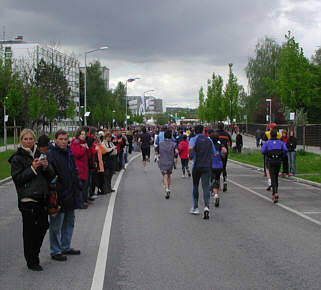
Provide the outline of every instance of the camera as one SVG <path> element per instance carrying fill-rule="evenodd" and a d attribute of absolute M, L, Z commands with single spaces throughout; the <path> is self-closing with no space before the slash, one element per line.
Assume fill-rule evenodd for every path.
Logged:
<path fill-rule="evenodd" d="M 46 155 L 42 153 L 39 158 L 38 160 L 41 161 L 46 160 Z"/>

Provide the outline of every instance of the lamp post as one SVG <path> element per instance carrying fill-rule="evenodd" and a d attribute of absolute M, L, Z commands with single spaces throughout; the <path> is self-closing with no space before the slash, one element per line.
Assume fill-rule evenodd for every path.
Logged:
<path fill-rule="evenodd" d="M 269 119 L 269 123 L 272 123 L 272 106 L 271 108 L 272 99 L 265 99 L 267 100 L 265 101 L 270 103 L 270 112 Z"/>
<path fill-rule="evenodd" d="M 112 113 L 112 130 L 114 127 L 114 113 L 117 111 L 113 110 Z"/>
<path fill-rule="evenodd" d="M 84 83 L 84 124 L 86 127 L 87 123 L 87 103 L 86 86 L 87 88 L 86 81 L 86 62 L 87 54 L 97 51 L 101 50 L 105 50 L 109 48 L 106 46 L 104 46 L 97 49 L 86 52 L 85 53 L 85 66 Z"/>
<path fill-rule="evenodd" d="M 6 101 L 8 98 L 9 97 L 5 97 L 3 109 L 4 109 L 4 144 L 7 150 L 7 133 L 6 124 L 7 120 L 6 111 Z"/>
<path fill-rule="evenodd" d="M 128 82 L 132 82 L 138 79 L 141 79 L 138 77 L 134 77 L 136 78 L 130 78 L 126 80 L 126 85 L 125 83 L 126 89 L 126 93 L 125 91 L 126 95 L 126 108 L 125 123 L 126 131 L 127 129 L 127 122 L 128 118 L 127 120 L 128 109 L 127 106 L 128 108 L 127 102 L 128 104 L 127 88 L 127 86 Z"/>

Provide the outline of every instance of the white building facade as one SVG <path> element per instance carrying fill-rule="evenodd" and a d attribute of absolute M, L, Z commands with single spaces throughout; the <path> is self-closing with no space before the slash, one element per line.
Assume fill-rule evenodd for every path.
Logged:
<path fill-rule="evenodd" d="M 19 72 L 22 63 L 29 68 L 31 74 L 35 74 L 35 69 L 41 59 L 48 63 L 52 63 L 62 70 L 70 88 L 70 96 L 67 97 L 74 102 L 76 107 L 75 112 L 75 118 L 72 120 L 68 119 L 64 120 L 56 120 L 56 125 L 54 129 L 63 128 L 69 130 L 69 127 L 76 127 L 80 125 L 80 115 L 79 76 L 79 62 L 75 57 L 62 52 L 56 48 L 36 43 L 31 43 L 19 40 L 0 41 L 0 53 L 2 57 L 11 59 L 13 66 L 13 70 Z"/>

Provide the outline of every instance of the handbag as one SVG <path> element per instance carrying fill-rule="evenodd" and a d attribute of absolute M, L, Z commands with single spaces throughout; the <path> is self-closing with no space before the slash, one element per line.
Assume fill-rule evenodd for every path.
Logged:
<path fill-rule="evenodd" d="M 57 175 L 50 183 L 49 186 L 49 193 L 48 210 L 48 214 L 52 216 L 55 216 L 60 212 L 61 208 L 61 207 L 58 202 L 58 195 L 56 189 L 56 181 L 58 177 Z"/>

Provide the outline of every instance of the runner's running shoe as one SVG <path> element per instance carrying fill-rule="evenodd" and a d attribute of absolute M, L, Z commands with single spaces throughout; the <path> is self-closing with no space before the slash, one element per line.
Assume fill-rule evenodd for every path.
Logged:
<path fill-rule="evenodd" d="M 275 193 L 272 197 L 273 204 L 274 203 L 278 203 L 278 199 L 279 197 L 277 193 Z"/>
<path fill-rule="evenodd" d="M 206 207 L 204 209 L 204 217 L 202 218 L 206 219 L 209 219 L 209 209 L 210 208 Z"/>
<path fill-rule="evenodd" d="M 225 181 L 223 185 L 223 192 L 226 192 L 227 190 L 227 182 Z"/>
<path fill-rule="evenodd" d="M 266 189 L 268 191 L 270 191 L 272 187 L 270 184 Z"/>
<path fill-rule="evenodd" d="M 171 193 L 169 189 L 166 189 L 165 196 L 166 199 L 169 199 L 170 197 L 170 193 Z"/>
<path fill-rule="evenodd" d="M 200 213 L 199 209 L 197 208 L 193 209 L 195 208 L 191 208 L 190 213 L 194 215 L 199 215 Z"/>
<path fill-rule="evenodd" d="M 218 195 L 219 194 L 215 194 L 214 196 L 215 204 L 214 202 L 215 207 L 219 207 L 220 199 Z"/>

